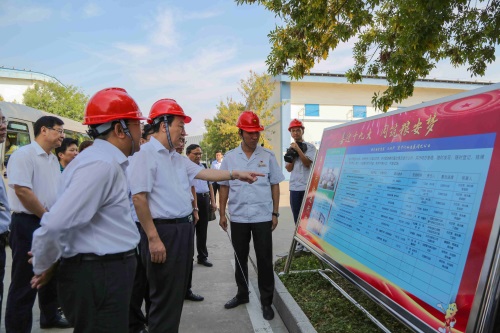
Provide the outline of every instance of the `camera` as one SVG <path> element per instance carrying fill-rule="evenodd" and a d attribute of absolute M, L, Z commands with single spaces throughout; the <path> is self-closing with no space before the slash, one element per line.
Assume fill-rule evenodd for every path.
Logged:
<path fill-rule="evenodd" d="M 284 158 L 285 162 L 289 163 L 293 163 L 294 159 L 298 157 L 299 156 L 297 151 L 292 148 L 288 148 L 285 153 Z M 305 142 L 296 142 L 296 143 L 302 151 L 304 154 L 307 150 L 307 146 Z"/>

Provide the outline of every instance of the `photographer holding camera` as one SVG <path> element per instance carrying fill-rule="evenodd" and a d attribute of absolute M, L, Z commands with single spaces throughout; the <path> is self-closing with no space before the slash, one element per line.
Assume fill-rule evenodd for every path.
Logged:
<path fill-rule="evenodd" d="M 316 147 L 312 144 L 303 141 L 304 125 L 299 119 L 293 119 L 290 123 L 288 129 L 291 135 L 294 140 L 291 144 L 284 156 L 286 170 L 291 173 L 289 185 L 290 193 L 290 203 L 295 223 L 298 223 L 299 213 L 305 193 L 306 188 L 312 164 L 316 155 Z M 302 245 L 298 243 L 296 250 L 300 251 L 304 249 Z"/>

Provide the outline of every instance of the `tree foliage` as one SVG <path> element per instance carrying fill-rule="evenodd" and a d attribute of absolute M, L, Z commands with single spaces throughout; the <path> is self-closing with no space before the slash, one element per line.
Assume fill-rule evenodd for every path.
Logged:
<path fill-rule="evenodd" d="M 23 104 L 38 109 L 57 115 L 65 117 L 79 121 L 83 121 L 84 109 L 89 98 L 78 88 L 72 85 L 64 86 L 56 82 L 43 82 L 41 83 L 35 83 L 33 87 L 27 89 L 23 95 Z"/>
<path fill-rule="evenodd" d="M 340 42 L 346 42 L 353 37 L 357 37 L 353 52 L 355 64 L 346 74 L 349 81 L 354 83 L 362 80 L 362 75 L 385 76 L 389 85 L 387 90 L 381 94 L 374 94 L 373 102 L 376 107 L 385 111 L 395 102 L 399 103 L 404 99 L 412 95 L 415 81 L 420 78 L 425 78 L 441 59 L 449 59 L 453 66 L 467 65 L 471 76 L 484 76 L 487 65 L 495 60 L 495 48 L 500 42 L 500 0 L 479 0 L 475 1 L 463 0 L 235 0 L 239 4 L 260 4 L 278 16 L 283 22 L 283 26 L 278 26 L 268 35 L 273 48 L 266 61 L 271 74 L 275 75 L 287 72 L 292 78 L 299 79 L 309 72 L 316 62 L 327 58 L 330 52 L 336 48 Z"/>
<path fill-rule="evenodd" d="M 274 83 L 271 76 L 264 73 L 259 75 L 251 70 L 249 76 L 245 79 L 241 79 L 239 90 L 244 99 L 244 103 L 236 101 L 231 98 L 227 98 L 225 102 L 221 100 L 217 107 L 218 111 L 213 119 L 205 119 L 205 127 L 207 131 L 204 135 L 201 145 L 202 149 L 207 153 L 210 159 L 214 158 L 216 151 L 220 150 L 224 153 L 238 146 L 241 141 L 236 125 L 238 118 L 242 111 L 251 110 L 255 112 L 259 117 L 262 125 L 265 127 L 269 125 L 275 120 L 272 111 L 280 105 L 280 103 L 270 105 L 269 100 L 274 90 Z M 261 136 L 261 140 L 265 147 L 271 147 L 268 138 L 269 132 L 262 132 Z"/>
<path fill-rule="evenodd" d="M 0 95 L 0 101 L 4 101 L 4 99 L 2 95 Z"/>
<path fill-rule="evenodd" d="M 240 141 L 235 125 L 239 115 L 245 109 L 245 105 L 239 102 L 234 101 L 232 98 L 227 98 L 226 102 L 220 101 L 217 107 L 218 111 L 213 119 L 205 119 L 205 127 L 207 131 L 204 135 L 200 145 L 209 158 L 210 159 L 214 159 L 216 151 L 220 150 L 224 153 L 236 147 Z"/>

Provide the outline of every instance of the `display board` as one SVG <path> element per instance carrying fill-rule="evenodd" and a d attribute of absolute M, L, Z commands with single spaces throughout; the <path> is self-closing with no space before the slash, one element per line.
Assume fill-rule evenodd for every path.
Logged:
<path fill-rule="evenodd" d="M 487 284 L 496 283 L 489 278 L 494 250 L 498 240 L 498 222 L 495 216 L 499 201 L 500 181 L 500 84 L 429 103 L 405 110 L 325 129 L 303 205 L 296 233 L 297 237 L 414 330 L 422 332 L 477 332 L 478 315 L 485 310 L 483 295 Z"/>

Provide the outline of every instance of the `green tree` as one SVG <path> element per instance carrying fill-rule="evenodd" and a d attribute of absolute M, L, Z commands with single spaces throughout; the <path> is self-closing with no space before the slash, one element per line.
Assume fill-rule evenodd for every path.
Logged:
<path fill-rule="evenodd" d="M 4 99 L 2 95 L 0 95 L 0 101 L 4 101 Z"/>
<path fill-rule="evenodd" d="M 57 115 L 65 117 L 79 121 L 83 121 L 84 109 L 89 98 L 78 88 L 72 85 L 64 86 L 56 82 L 43 82 L 41 83 L 35 83 L 33 87 L 27 89 L 23 95 L 23 104 L 38 109 Z"/>
<path fill-rule="evenodd" d="M 205 127 L 207 131 L 204 135 L 200 145 L 202 149 L 207 155 L 209 160 L 214 159 L 216 151 L 220 150 L 224 153 L 236 147 L 240 141 L 235 125 L 239 115 L 245 109 L 245 105 L 239 102 L 235 101 L 231 98 L 227 98 L 226 102 L 220 101 L 217 107 L 218 111 L 214 118 L 205 120 Z"/>
<path fill-rule="evenodd" d="M 274 121 L 273 110 L 279 106 L 280 104 L 269 105 L 269 100 L 273 93 L 274 89 L 274 82 L 271 76 L 265 73 L 259 74 L 251 70 L 248 78 L 240 80 L 240 86 L 239 90 L 246 102 L 246 110 L 251 110 L 257 113 L 263 126 L 268 126 Z M 265 140 L 266 147 L 269 147 L 265 133 L 262 134 Z"/>
<path fill-rule="evenodd" d="M 362 75 L 385 76 L 388 82 L 388 89 L 381 94 L 375 93 L 372 100 L 376 107 L 385 111 L 395 102 L 399 103 L 404 99 L 412 95 L 415 81 L 420 78 L 425 78 L 441 59 L 449 59 L 454 66 L 467 65 L 472 77 L 485 75 L 486 66 L 495 60 L 495 48 L 500 42 L 500 0 L 419 0 L 415 1 L 399 0 L 234 0 L 239 4 L 261 4 L 283 21 L 283 26 L 278 26 L 268 35 L 273 48 L 266 61 L 270 72 L 273 76 L 287 71 L 292 78 L 299 79 L 309 72 L 316 62 L 327 58 L 330 52 L 336 48 L 340 42 L 345 42 L 352 38 L 357 37 L 353 52 L 356 65 L 345 74 L 349 81 L 354 83 L 362 80 Z"/>
<path fill-rule="evenodd" d="M 244 103 L 235 101 L 231 98 L 227 98 L 225 102 L 221 101 L 217 107 L 218 111 L 213 120 L 205 119 L 205 127 L 207 131 L 204 135 L 201 145 L 202 149 L 208 154 L 209 159 L 213 159 L 216 151 L 220 150 L 224 153 L 234 148 L 241 142 L 236 125 L 237 120 L 242 111 L 247 110 L 253 110 L 259 117 L 262 125 L 265 127 L 269 125 L 274 121 L 273 110 L 278 107 L 281 103 L 269 104 L 269 100 L 274 90 L 274 83 L 271 76 L 264 73 L 260 74 L 250 71 L 248 78 L 241 80 L 239 90 L 245 101 Z M 263 132 L 261 136 L 261 140 L 267 148 L 272 147 L 269 141 L 268 136 L 270 132 Z"/>

